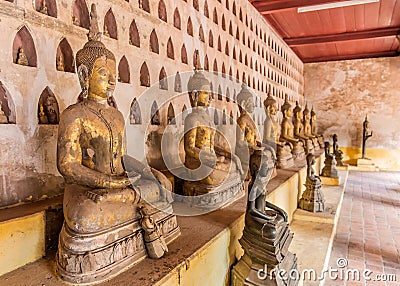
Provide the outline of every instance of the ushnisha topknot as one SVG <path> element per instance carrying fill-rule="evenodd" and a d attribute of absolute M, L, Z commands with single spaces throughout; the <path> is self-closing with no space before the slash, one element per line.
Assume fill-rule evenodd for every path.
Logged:
<path fill-rule="evenodd" d="M 264 101 L 264 106 L 267 107 L 272 106 L 276 106 L 277 102 L 272 96 L 270 91 L 268 91 L 268 93 L 267 97 Z"/>
<path fill-rule="evenodd" d="M 90 26 L 88 36 L 88 41 L 81 50 L 78 51 L 76 55 L 76 66 L 78 70 L 81 65 L 85 65 L 90 75 L 95 61 L 99 58 L 104 56 L 108 59 L 115 61 L 115 57 L 113 53 L 105 47 L 105 46 L 101 41 L 101 33 L 99 32 L 97 16 L 97 11 L 94 2 L 91 6 L 90 19 Z"/>
<path fill-rule="evenodd" d="M 188 92 L 190 93 L 194 91 L 206 91 L 210 92 L 211 90 L 211 86 L 209 80 L 204 76 L 203 69 L 201 66 L 200 62 L 199 51 L 195 50 L 195 65 L 194 75 L 192 75 L 189 79 L 187 87 L 188 87 Z"/>
<path fill-rule="evenodd" d="M 308 105 L 307 102 L 303 111 L 303 115 L 307 115 L 311 113 L 310 112 L 308 108 Z"/>
<path fill-rule="evenodd" d="M 294 109 L 293 108 L 293 113 L 296 114 L 302 111 L 300 106 L 298 102 L 299 101 L 296 101 L 296 105 Z"/>

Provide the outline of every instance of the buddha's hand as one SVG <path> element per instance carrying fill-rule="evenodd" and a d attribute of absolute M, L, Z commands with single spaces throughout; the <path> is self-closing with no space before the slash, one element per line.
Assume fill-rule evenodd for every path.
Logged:
<path fill-rule="evenodd" d="M 218 159 L 215 153 L 212 149 L 202 149 L 199 154 L 199 157 L 202 163 L 209 167 L 214 168 L 215 165 Z"/>
<path fill-rule="evenodd" d="M 137 192 L 131 188 L 127 188 L 123 189 L 118 189 L 112 190 L 98 189 L 90 190 L 86 192 L 86 196 L 90 199 L 96 203 L 105 202 L 123 202 L 121 203 L 130 202 L 135 202 L 138 197 L 139 196 L 135 193 Z"/>
<path fill-rule="evenodd" d="M 86 196 L 90 199 L 96 203 L 98 203 L 106 200 L 107 196 L 107 194 L 105 190 L 89 190 L 86 192 Z"/>

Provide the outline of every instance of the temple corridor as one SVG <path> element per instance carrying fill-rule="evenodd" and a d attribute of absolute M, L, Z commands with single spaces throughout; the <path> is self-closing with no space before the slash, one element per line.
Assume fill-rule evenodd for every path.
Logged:
<path fill-rule="evenodd" d="M 397 282 L 379 282 L 375 281 L 363 282 L 350 281 L 346 284 L 341 281 L 327 281 L 324 285 L 400 285 L 400 173 L 396 172 L 350 172 L 346 187 L 341 211 L 337 227 L 337 232 L 334 241 L 329 266 L 334 268 L 339 258 L 347 258 L 348 269 L 368 269 L 372 271 L 371 278 L 380 273 L 391 274 L 396 274 Z"/>

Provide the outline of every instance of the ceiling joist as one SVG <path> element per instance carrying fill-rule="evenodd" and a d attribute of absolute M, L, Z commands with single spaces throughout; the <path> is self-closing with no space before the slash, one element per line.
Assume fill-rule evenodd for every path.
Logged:
<path fill-rule="evenodd" d="M 303 7 L 316 5 L 323 4 L 339 2 L 343 2 L 343 0 L 274 0 L 270 1 L 260 0 L 259 1 L 255 0 L 256 1 L 250 1 L 257 10 L 262 14 L 270 14 L 290 9 Z"/>
<path fill-rule="evenodd" d="M 390 28 L 385 28 L 369 30 L 360 31 L 343 33 L 335 34 L 322 35 L 301 37 L 293 38 L 284 38 L 285 42 L 291 47 L 313 44 L 329 43 L 336 42 L 348 41 L 357 40 L 377 38 L 383 37 L 396 36 L 400 33 L 400 27 L 388 27 Z"/>
<path fill-rule="evenodd" d="M 312 58 L 304 58 L 302 62 L 306 63 L 322 62 L 331 61 L 348 60 L 366 58 L 387 57 L 399 56 L 399 52 L 395 51 L 384 51 L 382 52 L 377 52 L 369 53 L 357 54 L 351 55 L 353 54 L 342 55 L 328 56 Z"/>

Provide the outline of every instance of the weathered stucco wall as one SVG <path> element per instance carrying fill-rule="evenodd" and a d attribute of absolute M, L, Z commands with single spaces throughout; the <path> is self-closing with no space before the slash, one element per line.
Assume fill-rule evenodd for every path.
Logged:
<path fill-rule="evenodd" d="M 56 155 L 57 125 L 38 125 L 38 101 L 43 90 L 47 87 L 53 92 L 58 102 L 60 113 L 69 105 L 76 102 L 80 89 L 76 73 L 60 71 L 56 69 L 57 48 L 64 38 L 68 41 L 74 56 L 86 41 L 87 29 L 75 25 L 72 18 L 75 3 L 89 8 L 93 2 L 97 5 L 100 32 L 104 30 L 105 14 L 114 13 L 118 40 L 103 35 L 102 40 L 115 55 L 117 63 L 125 56 L 129 66 L 129 83 L 118 82 L 114 95 L 118 108 L 128 120 L 132 101 L 149 88 L 140 84 L 140 69 L 145 62 L 149 70 L 150 85 L 156 85 L 157 93 L 156 101 L 160 109 L 161 125 L 151 127 L 151 131 L 161 132 L 167 124 L 167 108 L 171 101 L 177 116 L 184 106 L 190 107 L 187 95 L 172 99 L 180 93 L 174 90 L 174 78 L 176 73 L 193 72 L 193 51 L 199 50 L 201 63 L 211 71 L 223 72 L 241 80 L 245 78 L 258 98 L 255 119 L 259 126 L 264 122 L 265 114 L 261 103 L 266 97 L 266 90 L 270 88 L 281 105 L 286 92 L 292 102 L 301 99 L 303 90 L 303 64 L 293 52 L 268 25 L 264 19 L 247 0 L 223 0 L 175 1 L 149 0 L 150 12 L 145 11 L 138 6 L 147 0 L 118 1 L 50 0 L 45 2 L 55 4 L 57 15 L 52 17 L 38 11 L 42 8 L 34 5 L 43 1 L 16 0 L 12 2 L 2 1 L 0 10 L 0 81 L 8 93 L 8 103 L 3 102 L 3 110 L 15 105 L 13 124 L 0 124 L 0 207 L 53 195 L 62 192 L 55 161 Z M 32 39 L 28 47 L 34 46 L 38 65 L 33 68 L 13 63 L 13 44 L 18 31 L 25 26 Z M 132 148 L 139 160 L 145 160 L 144 151 L 147 137 L 146 128 L 150 119 L 152 102 L 149 97 L 141 98 L 140 105 L 142 124 L 129 125 L 128 129 L 137 140 Z M 230 85 L 220 79 L 212 82 L 214 91 L 220 90 L 225 95 L 229 89 L 230 100 L 215 98 L 213 106 L 226 111 L 227 117 L 232 112 L 235 122 L 239 111 L 232 98 L 240 91 L 240 84 Z M 159 90 L 158 82 L 162 68 L 171 80 L 167 90 Z M 129 31 L 134 20 L 137 27 L 140 46 L 130 43 Z M 152 30 L 157 35 L 159 53 L 152 52 L 150 41 Z M 227 125 L 221 129 L 227 129 L 230 138 L 235 138 L 235 129 Z M 165 95 L 171 99 L 167 102 L 160 102 L 159 95 Z M 183 45 L 187 52 L 186 63 L 182 58 Z M 175 13 L 179 13 L 180 29 L 175 26 L 177 20 Z M 168 56 L 168 47 L 174 53 L 173 59 Z M 178 122 L 176 129 L 183 129 L 182 123 Z M 159 8 L 165 4 L 165 13 Z M 182 87 L 187 85 L 182 79 Z M 21 43 L 21 38 L 14 43 Z M 168 43 L 171 38 L 172 48 Z M 150 148 L 157 148 L 149 144 Z"/>
<path fill-rule="evenodd" d="M 399 74 L 400 66 L 400 57 L 368 59 L 304 64 L 305 100 L 312 104 L 317 111 L 320 132 L 324 131 L 325 139 L 335 133 L 339 135 L 339 146 L 361 148 L 362 140 L 362 124 L 367 113 L 370 126 L 374 133 L 372 137 L 367 141 L 367 157 L 368 155 L 368 148 L 372 148 L 369 157 L 379 160 L 378 165 L 383 168 L 392 169 L 399 169 L 399 165 L 400 133 L 400 88 Z M 348 155 L 348 159 L 355 159 L 360 153 L 353 150 Z M 396 150 L 391 153 L 386 150 Z M 379 152 L 382 148 L 386 151 Z"/>

